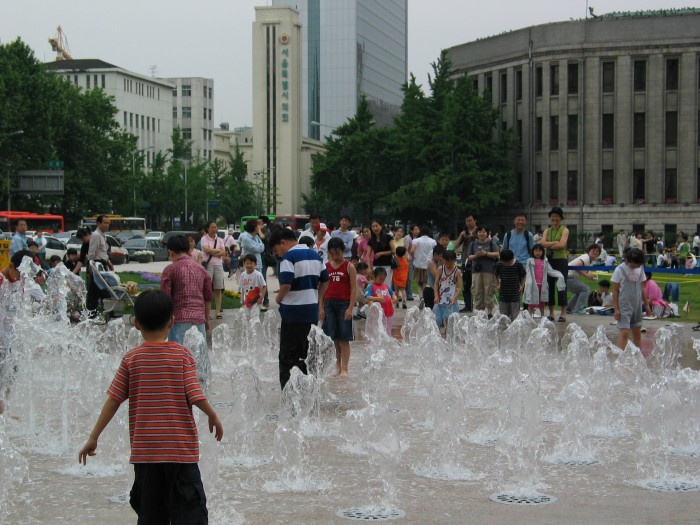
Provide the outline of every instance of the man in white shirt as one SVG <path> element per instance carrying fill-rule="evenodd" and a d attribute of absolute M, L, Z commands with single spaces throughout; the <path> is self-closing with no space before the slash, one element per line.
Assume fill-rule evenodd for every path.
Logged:
<path fill-rule="evenodd" d="M 432 257 L 432 251 L 437 242 L 431 236 L 431 231 L 429 226 L 423 226 L 420 230 L 421 234 L 418 238 L 414 239 L 411 246 L 411 253 L 413 258 L 414 270 L 414 281 L 418 284 L 420 297 L 422 298 L 424 288 L 428 282 L 428 263 Z"/>

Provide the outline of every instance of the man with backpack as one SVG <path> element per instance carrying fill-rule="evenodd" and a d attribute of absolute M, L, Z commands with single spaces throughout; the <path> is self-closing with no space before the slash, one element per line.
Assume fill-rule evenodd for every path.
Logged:
<path fill-rule="evenodd" d="M 505 234 L 503 242 L 503 249 L 509 249 L 514 252 L 516 261 L 525 265 L 530 257 L 530 253 L 534 242 L 533 234 L 526 229 L 527 221 L 525 214 L 517 214 L 514 219 L 514 228 Z"/>

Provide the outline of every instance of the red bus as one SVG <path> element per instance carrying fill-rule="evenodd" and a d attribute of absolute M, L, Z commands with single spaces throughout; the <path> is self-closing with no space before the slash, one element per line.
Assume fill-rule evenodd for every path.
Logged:
<path fill-rule="evenodd" d="M 292 230 L 305 230 L 306 225 L 309 221 L 309 215 L 275 215 L 274 222 L 281 224 L 279 225 L 288 224 Z"/>
<path fill-rule="evenodd" d="M 56 233 L 64 231 L 64 219 L 62 215 L 46 214 L 39 214 L 31 212 L 19 211 L 0 211 L 0 229 L 4 232 L 14 232 L 17 220 L 26 220 L 28 230 L 36 231 L 40 230 L 49 233 Z"/>

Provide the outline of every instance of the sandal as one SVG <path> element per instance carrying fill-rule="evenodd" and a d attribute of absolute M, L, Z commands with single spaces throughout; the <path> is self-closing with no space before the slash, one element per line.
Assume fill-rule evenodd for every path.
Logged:
<path fill-rule="evenodd" d="M 217 313 L 216 315 L 216 319 L 223 319 L 223 317 L 222 313 Z"/>
<path fill-rule="evenodd" d="M 558 318 L 558 322 L 566 322 L 566 318 L 561 316 Z"/>
<path fill-rule="evenodd" d="M 552 316 L 547 316 L 547 318 L 548 320 L 553 322 L 554 320 L 555 322 L 555 318 Z"/>

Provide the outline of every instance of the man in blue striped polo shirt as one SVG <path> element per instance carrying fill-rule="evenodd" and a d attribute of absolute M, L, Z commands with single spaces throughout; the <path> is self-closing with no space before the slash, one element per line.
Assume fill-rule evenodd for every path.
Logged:
<path fill-rule="evenodd" d="M 308 335 L 312 325 L 318 323 L 318 300 L 319 292 L 324 292 L 328 285 L 328 273 L 319 254 L 302 244 L 298 244 L 294 232 L 286 227 L 274 231 L 270 238 L 270 245 L 281 260 L 279 277 L 280 289 L 275 299 L 282 319 L 280 338 L 279 366 L 281 388 L 285 386 L 290 377 L 291 369 L 296 365 L 305 375 L 307 372 L 305 361 L 308 350 Z"/>

